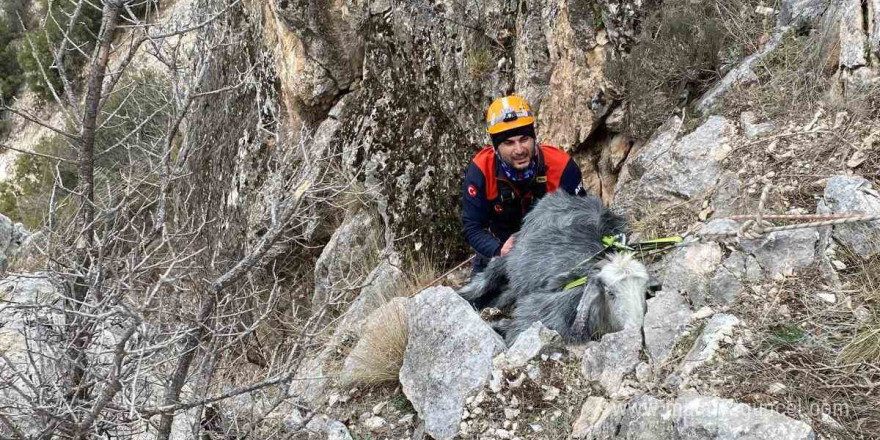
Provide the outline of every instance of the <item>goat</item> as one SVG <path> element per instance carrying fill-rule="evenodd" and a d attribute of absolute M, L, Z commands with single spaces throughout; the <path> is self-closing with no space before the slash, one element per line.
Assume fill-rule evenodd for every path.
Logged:
<path fill-rule="evenodd" d="M 581 197 L 570 195 L 563 191 L 554 191 L 541 199 L 525 217 L 520 231 L 514 235 L 514 244 L 510 253 L 503 257 L 493 258 L 484 270 L 457 292 L 479 309 L 487 307 L 506 308 L 522 297 L 538 291 L 549 292 L 560 291 L 568 282 L 589 274 L 595 263 L 578 264 L 600 253 L 605 247 L 601 242 L 602 236 L 611 236 L 626 232 L 625 219 L 609 211 L 596 196 Z"/>
<path fill-rule="evenodd" d="M 583 343 L 606 334 L 629 328 L 641 328 L 646 310 L 646 293 L 652 281 L 644 265 L 636 260 L 628 253 L 610 255 L 607 259 L 600 261 L 594 268 L 602 268 L 589 277 L 586 285 L 557 292 L 535 293 L 522 297 L 516 301 L 512 319 L 504 319 L 493 324 L 493 329 L 504 337 L 507 344 L 512 344 L 520 333 L 526 330 L 536 321 L 541 321 L 544 326 L 559 333 L 565 343 Z"/>
<path fill-rule="evenodd" d="M 492 326 L 510 343 L 535 321 L 540 321 L 549 328 L 558 331 L 565 341 L 576 343 L 633 326 L 641 326 L 645 311 L 645 295 L 652 281 L 643 265 L 628 254 L 612 255 L 605 259 L 593 259 L 606 248 L 601 237 L 625 233 L 626 227 L 624 219 L 607 209 L 598 198 L 572 196 L 560 190 L 543 197 L 525 218 L 521 230 L 515 235 L 513 248 L 507 256 L 493 258 L 482 273 L 477 275 L 457 293 L 477 308 L 493 307 L 502 309 L 514 306 L 514 318 L 497 322 Z M 587 286 L 565 290 L 566 283 L 588 275 Z"/>

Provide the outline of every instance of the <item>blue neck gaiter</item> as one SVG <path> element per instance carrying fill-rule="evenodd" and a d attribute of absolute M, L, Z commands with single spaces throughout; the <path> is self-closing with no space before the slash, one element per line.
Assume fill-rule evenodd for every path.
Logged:
<path fill-rule="evenodd" d="M 512 167 L 504 161 L 502 160 L 496 148 L 496 158 L 500 165 L 502 170 L 508 179 L 514 182 L 526 182 L 533 178 L 536 172 L 537 164 L 537 155 L 533 156 L 529 167 L 523 170 L 518 170 Z M 537 144 L 535 148 L 537 149 Z"/>

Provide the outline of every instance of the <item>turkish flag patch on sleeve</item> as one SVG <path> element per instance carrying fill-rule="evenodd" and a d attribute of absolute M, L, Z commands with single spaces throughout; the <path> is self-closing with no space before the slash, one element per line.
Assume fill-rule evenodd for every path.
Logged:
<path fill-rule="evenodd" d="M 473 185 L 469 185 L 468 188 L 468 193 L 471 197 L 475 197 L 477 194 L 477 190 L 475 186 Z"/>

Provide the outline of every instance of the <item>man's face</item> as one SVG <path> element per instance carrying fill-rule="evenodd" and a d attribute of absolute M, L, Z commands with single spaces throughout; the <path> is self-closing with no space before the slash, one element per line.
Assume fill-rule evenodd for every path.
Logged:
<path fill-rule="evenodd" d="M 511 137 L 500 143 L 498 147 L 498 151 L 501 159 L 515 169 L 519 170 L 523 170 L 528 168 L 534 155 L 535 139 L 529 136 L 522 135 Z"/>

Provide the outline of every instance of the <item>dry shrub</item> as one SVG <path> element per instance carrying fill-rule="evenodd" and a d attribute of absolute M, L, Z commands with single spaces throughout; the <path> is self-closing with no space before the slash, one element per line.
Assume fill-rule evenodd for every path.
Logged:
<path fill-rule="evenodd" d="M 777 48 L 757 63 L 753 69 L 758 78 L 754 84 L 737 88 L 736 93 L 729 94 L 722 98 L 733 116 L 744 110 L 756 110 L 769 118 L 789 116 L 793 114 L 812 114 L 829 84 L 830 75 L 834 72 L 827 68 L 828 61 L 828 51 L 820 46 L 821 36 L 817 34 L 809 35 L 801 33 L 790 32 L 783 37 Z"/>
<path fill-rule="evenodd" d="M 409 331 L 404 298 L 395 298 L 383 305 L 370 314 L 362 330 L 360 341 L 350 353 L 346 363 L 342 381 L 344 385 L 359 384 L 374 385 L 398 380 L 399 371 L 402 365 L 409 335 Z"/>
<path fill-rule="evenodd" d="M 667 0 L 651 15 L 645 18 L 641 31 L 640 42 L 633 47 L 629 54 L 618 54 L 609 58 L 606 67 L 606 76 L 620 97 L 628 103 L 626 123 L 631 134 L 637 138 L 645 138 L 668 118 L 675 108 L 685 106 L 696 100 L 730 69 L 746 56 L 756 51 L 759 46 L 758 41 L 764 31 L 773 25 L 755 12 L 756 0 L 719 0 L 695 3 L 689 0 Z"/>

